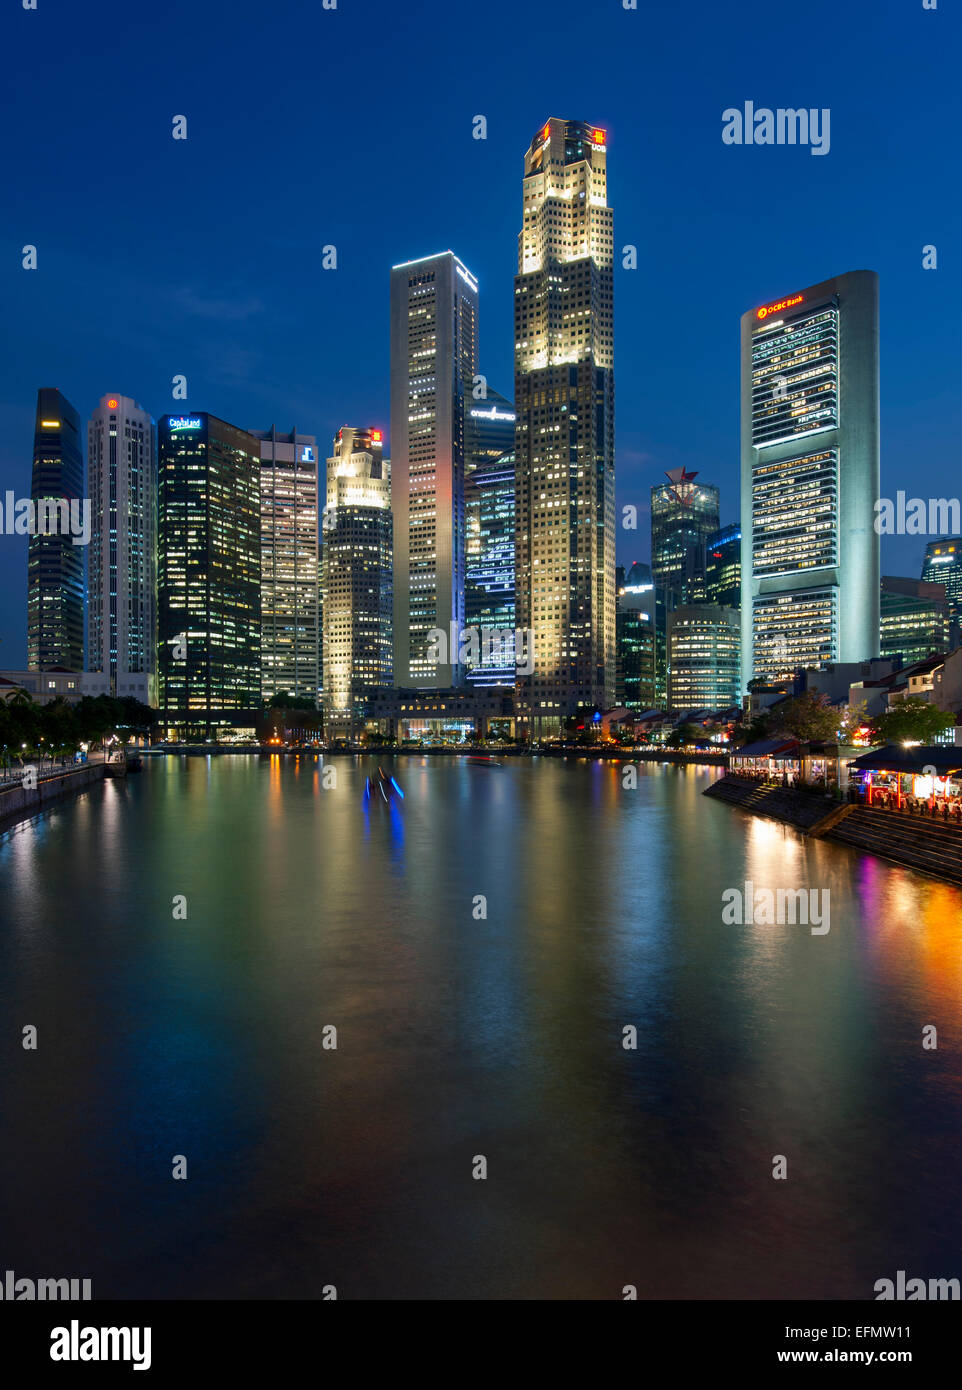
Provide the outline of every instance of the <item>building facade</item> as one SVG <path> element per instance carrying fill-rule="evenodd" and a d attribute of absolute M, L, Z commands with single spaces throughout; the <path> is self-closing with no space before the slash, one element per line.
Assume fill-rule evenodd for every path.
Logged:
<path fill-rule="evenodd" d="M 869 659 L 877 654 L 879 635 L 879 537 L 875 527 L 875 503 L 879 496 L 879 351 L 878 276 L 871 271 L 856 271 L 830 279 L 746 312 L 741 322 L 742 679 L 772 681 L 790 677 L 797 669 Z"/>
<path fill-rule="evenodd" d="M 949 642 L 950 623 L 945 584 L 899 577 L 883 576 L 881 583 L 880 652 L 883 658 L 900 657 L 906 666 L 945 651 Z"/>
<path fill-rule="evenodd" d="M 954 645 L 958 644 L 962 635 L 962 537 L 947 537 L 929 543 L 926 548 L 921 577 L 924 582 L 940 584 L 945 586 L 950 625 L 949 641 Z"/>
<path fill-rule="evenodd" d="M 92 527 L 88 573 L 88 617 L 87 670 L 106 675 L 111 696 L 135 698 L 149 705 L 157 706 L 157 467 L 154 419 L 132 399 L 116 393 L 102 397 L 88 424 L 88 477 L 92 508 Z"/>
<path fill-rule="evenodd" d="M 740 523 L 724 527 L 706 540 L 704 596 L 707 603 L 741 609 L 741 557 L 742 537 Z"/>
<path fill-rule="evenodd" d="M 323 629 L 323 706 L 326 737 L 354 737 L 375 715 L 375 702 L 380 693 L 393 686 L 393 618 L 391 464 L 382 457 L 383 442 L 380 430 L 344 427 L 338 432 L 327 468 L 322 557 Z"/>
<path fill-rule="evenodd" d="M 741 661 L 740 656 L 740 616 L 738 610 L 717 605 L 691 605 L 678 608 L 669 617 L 668 641 L 669 657 L 669 708 L 674 711 L 719 710 L 740 704 Z"/>
<path fill-rule="evenodd" d="M 394 267 L 391 274 L 391 478 L 394 527 L 394 675 L 398 685 L 416 688 L 452 687 L 461 684 L 465 675 L 456 650 L 440 654 L 430 635 L 434 631 L 462 633 L 465 623 L 466 533 L 465 529 L 466 411 L 478 388 L 478 289 L 475 277 L 452 252 L 448 251 Z"/>
<path fill-rule="evenodd" d="M 511 402 L 489 390 L 485 401 L 471 404 L 468 410 L 466 501 L 466 575 L 465 608 L 466 628 L 479 633 L 479 659 L 467 666 L 467 682 L 478 687 L 515 684 L 515 457 L 513 449 L 516 414 Z"/>
<path fill-rule="evenodd" d="M 60 667 L 80 672 L 84 663 L 84 549 L 81 537 L 71 534 L 72 519 L 78 520 L 85 500 L 84 458 L 79 415 L 67 399 L 55 387 L 38 390 L 31 483 L 32 521 L 28 545 L 28 590 L 27 661 L 31 671 Z"/>
<path fill-rule="evenodd" d="M 523 729 L 535 735 L 560 731 L 561 720 L 586 709 L 612 707 L 615 697 L 616 659 L 613 313 L 613 213 L 607 202 L 606 131 L 583 122 L 552 118 L 536 133 L 525 156 L 522 218 L 515 283 L 516 525 L 517 626 L 533 634 L 534 672 L 518 681 L 518 710 Z"/>
<path fill-rule="evenodd" d="M 318 450 L 315 437 L 295 431 L 281 433 L 272 426 L 268 431 L 250 431 L 260 442 L 261 578 L 261 692 L 267 702 L 277 694 L 318 701 L 320 677 Z"/>
<path fill-rule="evenodd" d="M 166 736 L 189 741 L 207 740 L 252 727 L 261 699 L 260 637 L 261 571 L 260 441 L 251 433 L 207 413 L 162 417 L 158 424 L 158 645 L 161 727 Z"/>
<path fill-rule="evenodd" d="M 635 564 L 626 576 L 620 566 L 616 616 L 617 665 L 616 705 L 627 709 L 648 710 L 655 707 L 655 592 L 648 567 Z"/>
<path fill-rule="evenodd" d="M 708 539 L 718 532 L 720 515 L 720 494 L 717 486 L 697 483 L 698 473 L 679 468 L 667 474 L 668 482 L 654 486 L 651 491 L 651 567 L 656 593 L 655 619 L 656 663 L 656 703 L 661 704 L 667 701 L 669 669 L 667 636 L 670 616 L 679 606 L 705 601 L 706 546 Z"/>

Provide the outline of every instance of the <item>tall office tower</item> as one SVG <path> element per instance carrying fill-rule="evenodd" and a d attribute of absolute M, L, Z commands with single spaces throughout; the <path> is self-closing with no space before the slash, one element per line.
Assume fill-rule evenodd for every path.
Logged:
<path fill-rule="evenodd" d="M 950 621 L 945 584 L 899 577 L 882 576 L 881 582 L 880 656 L 885 657 L 902 656 L 904 666 L 925 660 L 928 656 L 946 651 L 950 632 Z"/>
<path fill-rule="evenodd" d="M 296 432 L 282 433 L 272 426 L 269 431 L 250 431 L 260 442 L 261 569 L 261 689 L 265 701 L 279 694 L 317 701 L 320 681 L 318 453 L 315 436 Z"/>
<path fill-rule="evenodd" d="M 88 621 L 87 670 L 108 676 L 110 695 L 135 698 L 150 705 L 157 705 L 156 519 L 157 501 L 156 449 L 153 417 L 130 398 L 118 395 L 103 395 L 88 424 L 88 476 L 92 507 L 92 526 L 88 576 Z"/>
<path fill-rule="evenodd" d="M 515 652 L 515 457 L 512 451 L 494 461 L 481 463 L 472 470 L 466 485 L 467 547 L 466 592 L 466 626 L 479 631 L 480 661 L 467 672 L 468 683 L 474 686 L 514 685 L 516 677 L 516 658 L 525 654 Z"/>
<path fill-rule="evenodd" d="M 518 273 L 515 278 L 516 538 L 517 623 L 534 634 L 534 672 L 517 683 L 519 725 L 537 736 L 560 728 L 560 720 L 583 709 L 612 707 L 615 696 L 616 660 L 613 314 L 613 213 L 606 200 L 606 131 L 581 122 L 552 118 L 536 133 L 525 156 L 522 227 L 518 240 Z"/>
<path fill-rule="evenodd" d="M 707 603 L 740 609 L 741 601 L 741 526 L 736 523 L 723 528 L 707 539 L 706 546 L 705 575 L 704 592 Z"/>
<path fill-rule="evenodd" d="M 680 468 L 667 472 L 668 482 L 654 486 L 651 491 L 651 530 L 652 572 L 656 593 L 656 701 L 665 703 L 668 693 L 668 650 L 667 637 L 670 614 L 682 605 L 702 601 L 705 593 L 706 542 L 719 530 L 719 490 L 717 486 L 695 483 L 698 473 Z"/>
<path fill-rule="evenodd" d="M 382 457 L 382 435 L 380 430 L 345 427 L 338 431 L 332 456 L 327 461 L 326 504 L 323 523 L 322 584 L 324 611 L 323 640 L 323 702 L 325 732 L 328 737 L 353 736 L 371 716 L 375 694 L 393 685 L 392 487 L 390 462 Z"/>
<path fill-rule="evenodd" d="M 446 651 L 447 661 L 436 661 L 437 651 L 428 634 L 434 629 L 459 638 L 464 628 L 466 412 L 470 407 L 478 375 L 478 292 L 476 279 L 455 255 L 449 251 L 394 267 L 391 276 L 391 475 L 394 528 L 394 676 L 399 687 L 449 688 L 464 682 L 458 649 Z"/>
<path fill-rule="evenodd" d="M 620 566 L 616 609 L 617 677 L 616 703 L 630 709 L 645 710 L 654 708 L 655 692 L 654 588 L 648 567 L 635 563 L 626 575 Z"/>
<path fill-rule="evenodd" d="M 950 623 L 949 639 L 954 647 L 959 644 L 962 621 L 962 537 L 948 537 L 928 543 L 923 564 L 921 578 L 927 582 L 945 585 Z"/>
<path fill-rule="evenodd" d="M 77 535 L 71 535 L 71 515 L 79 521 L 84 497 L 84 464 L 79 414 L 56 388 L 43 388 L 38 391 L 31 484 L 33 526 L 28 544 L 28 669 L 42 671 L 58 666 L 79 672 L 84 668 L 84 548 Z"/>
<path fill-rule="evenodd" d="M 798 668 L 817 668 L 833 662 L 860 662 L 877 655 L 879 636 L 880 541 L 875 528 L 875 503 L 879 495 L 879 358 L 878 275 L 869 271 L 855 271 L 820 283 L 744 313 L 741 322 L 742 679 L 745 685 L 754 678 L 772 682 L 791 677 Z"/>
<path fill-rule="evenodd" d="M 465 618 L 468 629 L 478 630 L 482 646 L 477 662 L 470 664 L 466 673 L 469 686 L 513 685 L 515 681 L 515 470 L 514 439 L 516 415 L 512 402 L 488 388 L 486 399 L 469 404 L 466 420 L 466 483 L 465 487 L 466 555 Z"/>
<path fill-rule="evenodd" d="M 250 720 L 242 717 L 260 707 L 261 525 L 260 491 L 261 443 L 253 434 L 206 413 L 162 417 L 158 425 L 158 646 L 161 723 L 169 735 L 187 739 L 208 739 L 237 727 L 250 728 Z"/>
<path fill-rule="evenodd" d="M 740 704 L 740 617 L 737 609 L 714 605 L 685 605 L 673 611 L 668 619 L 669 708 L 674 711 L 721 710 Z"/>

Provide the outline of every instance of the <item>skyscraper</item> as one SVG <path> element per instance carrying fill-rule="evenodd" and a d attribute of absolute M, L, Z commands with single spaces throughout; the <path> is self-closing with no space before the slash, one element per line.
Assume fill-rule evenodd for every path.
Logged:
<path fill-rule="evenodd" d="M 920 577 L 927 582 L 945 585 L 950 623 L 950 639 L 954 645 L 959 641 L 962 618 L 962 537 L 947 537 L 928 543 Z"/>
<path fill-rule="evenodd" d="M 157 705 L 156 519 L 157 505 L 156 445 L 153 418 L 132 399 L 116 393 L 102 397 L 88 424 L 88 475 L 92 506 L 92 529 L 89 559 L 87 669 L 108 675 L 110 694 Z"/>
<path fill-rule="evenodd" d="M 740 524 L 736 523 L 719 530 L 706 541 L 705 581 L 704 585 L 705 597 L 707 603 L 741 609 L 741 550 L 742 538 Z"/>
<path fill-rule="evenodd" d="M 324 610 L 323 647 L 323 704 L 326 737 L 353 736 L 372 715 L 375 695 L 393 684 L 393 637 L 391 463 L 382 457 L 382 434 L 379 430 L 342 427 L 334 442 L 333 456 L 327 460 L 326 503 L 323 522 L 322 583 Z"/>
<path fill-rule="evenodd" d="M 393 267 L 391 277 L 391 477 L 394 526 L 394 675 L 397 685 L 409 688 L 446 688 L 461 684 L 464 673 L 456 650 L 447 650 L 447 662 L 437 661 L 429 635 L 433 629 L 459 637 L 465 625 L 465 409 L 472 400 L 478 373 L 478 289 L 475 277 L 451 251 Z"/>
<path fill-rule="evenodd" d="M 717 486 L 695 483 L 698 473 L 679 468 L 667 473 L 668 482 L 654 486 L 651 491 L 651 527 L 652 573 L 655 586 L 656 700 L 660 703 L 668 699 L 668 637 L 669 615 L 682 605 L 700 601 L 704 598 L 706 543 L 719 529 L 719 490 Z"/>
<path fill-rule="evenodd" d="M 655 703 L 655 631 L 654 586 L 651 580 L 649 567 L 635 562 L 626 576 L 621 566 L 617 571 L 619 578 L 616 615 L 617 665 L 618 679 L 616 693 L 616 703 L 629 709 L 644 710 L 653 708 Z"/>
<path fill-rule="evenodd" d="M 236 727 L 251 728 L 250 713 L 259 707 L 261 696 L 260 647 L 261 578 L 260 441 L 250 433 L 206 413 L 162 417 L 158 425 L 158 640 L 161 722 L 168 735 L 188 739 L 209 739 Z"/>
<path fill-rule="evenodd" d="M 613 318 L 613 215 L 606 198 L 606 131 L 579 121 L 552 118 L 536 133 L 525 156 L 522 227 L 518 240 L 518 271 L 515 281 L 516 525 L 517 625 L 534 633 L 534 674 L 518 681 L 518 710 L 522 725 L 536 735 L 557 730 L 561 719 L 585 708 L 613 706 L 616 668 Z"/>
<path fill-rule="evenodd" d="M 512 403 L 489 389 L 485 400 L 471 403 L 467 412 L 466 545 L 466 581 L 465 608 L 466 626 L 480 633 L 480 661 L 467 671 L 467 682 L 473 686 L 514 685 L 516 672 L 514 640 L 515 618 L 515 472 L 514 438 L 516 414 Z"/>
<path fill-rule="evenodd" d="M 740 704 L 740 622 L 738 609 L 707 605 L 682 605 L 668 616 L 669 708 L 676 712 L 702 710 L 721 710 Z"/>
<path fill-rule="evenodd" d="M 742 678 L 775 681 L 791 677 L 798 668 L 817 668 L 833 662 L 860 662 L 877 655 L 879 638 L 879 538 L 874 525 L 879 488 L 879 359 L 878 276 L 871 271 L 856 271 L 830 279 L 747 312 L 741 320 L 742 424 Z"/>
<path fill-rule="evenodd" d="M 947 650 L 950 625 L 945 584 L 900 577 L 882 576 L 881 585 L 880 656 L 885 657 L 901 656 L 905 666 L 923 660 L 932 655 Z"/>
<path fill-rule="evenodd" d="M 84 500 L 84 464 L 79 414 L 55 387 L 38 390 L 31 487 L 34 521 L 28 544 L 28 669 L 45 670 L 58 666 L 81 672 L 84 658 L 84 549 L 76 535 L 71 535 L 70 510 L 76 515 Z"/>
<path fill-rule="evenodd" d="M 261 568 L 261 689 L 265 701 L 280 693 L 317 702 L 320 678 L 318 453 L 315 436 L 297 433 L 296 428 L 284 434 L 272 426 L 268 431 L 250 431 L 260 442 Z"/>

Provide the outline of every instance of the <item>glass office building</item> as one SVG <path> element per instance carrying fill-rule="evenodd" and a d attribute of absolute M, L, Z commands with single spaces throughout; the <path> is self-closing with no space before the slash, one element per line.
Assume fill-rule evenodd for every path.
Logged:
<path fill-rule="evenodd" d="M 261 700 L 260 633 L 261 609 L 261 574 L 260 441 L 252 434 L 206 413 L 162 417 L 158 425 L 158 625 L 161 725 L 168 737 L 205 741 L 237 727 L 250 728 Z"/>
<path fill-rule="evenodd" d="M 742 681 L 778 682 L 793 677 L 796 669 L 867 660 L 878 654 L 880 607 L 879 537 L 875 527 L 875 504 L 879 494 L 879 423 L 878 276 L 870 271 L 855 270 L 746 312 L 741 321 L 742 432 Z"/>
<path fill-rule="evenodd" d="M 668 701 L 671 711 L 721 710 L 740 704 L 741 661 L 740 656 L 740 616 L 738 610 L 717 605 L 689 605 L 675 610 L 668 618 L 669 687 Z"/>
<path fill-rule="evenodd" d="M 85 491 L 83 447 L 79 414 L 55 387 L 38 390 L 31 480 L 32 528 L 28 543 L 28 582 L 27 663 L 30 670 L 48 670 L 55 666 L 78 672 L 84 669 L 84 643 L 85 551 L 78 537 L 71 534 L 71 517 L 79 519 Z"/>

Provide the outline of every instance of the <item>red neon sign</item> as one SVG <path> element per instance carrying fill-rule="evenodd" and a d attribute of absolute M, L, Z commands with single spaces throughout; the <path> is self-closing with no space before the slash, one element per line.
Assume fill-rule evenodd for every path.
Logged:
<path fill-rule="evenodd" d="M 793 306 L 803 302 L 803 295 L 798 294 L 759 308 L 756 312 L 756 319 L 763 320 L 772 314 Z"/>

